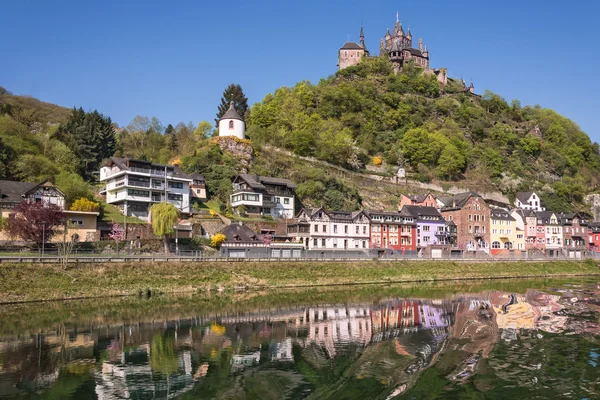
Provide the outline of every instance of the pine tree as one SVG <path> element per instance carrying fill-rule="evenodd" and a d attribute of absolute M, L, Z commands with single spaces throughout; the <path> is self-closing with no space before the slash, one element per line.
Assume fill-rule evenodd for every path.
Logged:
<path fill-rule="evenodd" d="M 221 103 L 218 108 L 218 112 L 215 121 L 215 125 L 217 128 L 220 119 L 230 107 L 230 102 L 233 101 L 236 109 L 239 114 L 242 118 L 245 118 L 248 111 L 248 100 L 239 84 L 235 84 L 231 83 L 233 84 L 228 85 L 224 91 L 221 99 Z"/>
<path fill-rule="evenodd" d="M 74 108 L 71 116 L 67 122 L 60 125 L 56 134 L 58 139 L 65 143 L 73 152 L 79 156 L 79 161 L 78 172 L 86 179 L 91 180 L 94 174 L 99 170 L 101 162 L 114 154 L 116 145 L 115 129 L 110 118 L 103 115 L 97 111 L 90 112 L 86 112 L 81 108 Z"/>
<path fill-rule="evenodd" d="M 170 124 L 169 124 L 165 130 L 165 134 L 167 146 L 169 150 L 173 152 L 177 150 L 178 148 L 178 143 L 177 132 L 174 127 Z"/>

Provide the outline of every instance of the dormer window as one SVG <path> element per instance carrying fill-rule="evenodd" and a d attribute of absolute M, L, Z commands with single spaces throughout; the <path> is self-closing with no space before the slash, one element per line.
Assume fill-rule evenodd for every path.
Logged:
<path fill-rule="evenodd" d="M 234 129 L 234 122 L 235 121 L 231 120 L 229 122 L 229 128 L 230 130 Z"/>

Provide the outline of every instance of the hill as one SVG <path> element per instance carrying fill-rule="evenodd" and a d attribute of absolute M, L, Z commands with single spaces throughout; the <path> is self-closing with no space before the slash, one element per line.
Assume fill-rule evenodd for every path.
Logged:
<path fill-rule="evenodd" d="M 349 169 L 360 170 L 371 164 L 383 163 L 391 173 L 402 165 L 419 181 L 432 181 L 447 185 L 456 182 L 475 190 L 484 187 L 496 188 L 509 196 L 520 190 L 535 190 L 543 193 L 543 199 L 551 209 L 569 209 L 580 204 L 586 191 L 598 188 L 600 167 L 599 147 L 572 121 L 551 110 L 536 105 L 523 107 L 517 99 L 508 104 L 500 95 L 487 91 L 481 97 L 465 92 L 460 81 L 452 80 L 443 88 L 434 75 L 425 75 L 422 70 L 408 65 L 401 74 L 393 74 L 391 63 L 384 58 L 366 59 L 359 65 L 347 68 L 313 86 L 310 82 L 301 82 L 291 88 L 282 87 L 252 107 L 248 124 L 248 135 L 256 144 L 280 147 L 302 156 L 311 156 Z"/>
<path fill-rule="evenodd" d="M 71 113 L 71 109 L 50 103 L 44 102 L 30 96 L 24 96 L 14 95 L 2 87 L 0 87 L 0 115 L 5 114 L 9 114 L 15 117 L 19 121 L 26 125 L 30 125 L 35 122 L 42 124 L 59 124 L 67 121 Z"/>
<path fill-rule="evenodd" d="M 0 178 L 34 181 L 54 176 L 62 190 L 70 191 L 69 198 L 90 197 L 91 188 L 83 181 L 92 179 L 103 158 L 112 155 L 142 159 L 160 163 L 179 163 L 185 171 L 203 174 L 206 178 L 209 196 L 225 212 L 231 190 L 231 178 L 241 171 L 289 178 L 298 184 L 297 196 L 303 205 L 352 210 L 360 208 L 394 208 L 400 193 L 429 190 L 448 191 L 451 187 L 490 193 L 501 192 L 510 199 L 518 191 L 537 190 L 549 209 L 565 211 L 584 209 L 583 196 L 599 187 L 600 167 L 599 148 L 575 123 L 551 110 L 536 106 L 522 106 L 517 100 L 507 103 L 500 95 L 486 91 L 482 97 L 465 92 L 462 83 L 452 79 L 442 87 L 435 77 L 409 65 L 399 74 L 393 74 L 390 61 L 377 57 L 345 69 L 318 83 L 300 82 L 291 88 L 281 87 L 251 108 L 247 122 L 247 141 L 225 143 L 212 137 L 215 133 L 209 123 L 201 122 L 197 127 L 183 123 L 165 126 L 157 119 L 138 116 L 125 128 L 116 130 L 110 119 L 95 111 L 71 110 L 27 97 L 15 96 L 0 89 Z M 408 179 L 401 184 L 392 182 L 399 167 L 406 167 Z M 241 152 L 230 151 L 239 147 Z"/>

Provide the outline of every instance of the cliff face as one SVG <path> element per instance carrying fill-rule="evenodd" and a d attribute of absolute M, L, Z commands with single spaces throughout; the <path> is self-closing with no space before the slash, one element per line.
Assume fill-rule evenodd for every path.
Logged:
<path fill-rule="evenodd" d="M 239 160 L 241 168 L 240 173 L 247 173 L 254 157 L 254 150 L 251 141 L 237 138 L 232 136 L 230 137 L 221 137 L 215 138 L 215 141 L 223 152 L 228 152 Z"/>

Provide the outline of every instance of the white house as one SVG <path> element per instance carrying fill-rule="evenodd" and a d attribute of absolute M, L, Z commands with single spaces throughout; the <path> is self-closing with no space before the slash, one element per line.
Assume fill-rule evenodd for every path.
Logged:
<path fill-rule="evenodd" d="M 186 174 L 177 166 L 171 166 L 151 163 L 147 161 L 113 157 L 100 169 L 100 181 L 105 183 L 106 203 L 116 205 L 124 215 L 134 216 L 146 221 L 150 221 L 149 209 L 152 204 L 166 201 L 176 206 L 179 211 L 184 214 L 190 212 L 190 186 L 193 182 L 193 178 Z"/>
<path fill-rule="evenodd" d="M 541 206 L 541 201 L 539 197 L 535 192 L 518 192 L 516 195 L 515 204 L 516 208 L 524 210 L 545 211 L 545 208 Z"/>
<path fill-rule="evenodd" d="M 305 208 L 300 211 L 297 217 L 298 221 L 292 226 L 292 230 L 287 230 L 290 236 L 296 235 L 305 242 L 309 250 L 325 250 L 368 249 L 370 240 L 370 223 L 369 218 L 364 211 L 345 212 L 339 211 L 328 211 L 322 208 L 313 209 Z M 294 232 L 294 227 L 305 227 L 305 229 L 296 229 Z"/>
<path fill-rule="evenodd" d="M 263 215 L 270 215 L 276 218 L 294 218 L 295 191 L 296 185 L 287 179 L 269 177 L 257 175 L 245 174 L 239 174 L 232 182 L 233 192 L 230 196 L 230 202 L 233 209 L 237 212 L 240 206 L 244 206 L 247 213 Z"/>
<path fill-rule="evenodd" d="M 229 136 L 233 136 L 239 139 L 245 139 L 245 123 L 244 121 L 236 110 L 232 101 L 229 108 L 219 121 L 219 137 Z"/>

